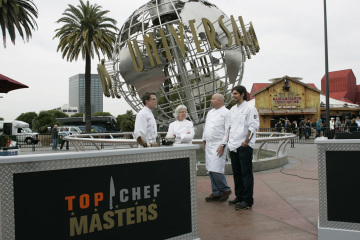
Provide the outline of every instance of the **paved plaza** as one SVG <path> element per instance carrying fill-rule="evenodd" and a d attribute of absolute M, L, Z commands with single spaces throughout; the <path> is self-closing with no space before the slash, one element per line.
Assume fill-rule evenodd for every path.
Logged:
<path fill-rule="evenodd" d="M 205 202 L 204 198 L 211 193 L 211 185 L 208 176 L 198 176 L 197 181 L 198 223 L 199 229 L 199 237 L 203 240 L 268 240 L 275 239 L 308 240 L 317 239 L 318 205 L 318 169 L 316 144 L 296 144 L 294 149 L 287 146 L 286 151 L 289 155 L 289 163 L 283 167 L 261 172 L 255 172 L 254 205 L 251 210 L 237 211 L 226 202 Z M 22 154 L 56 153 L 69 151 L 64 150 L 52 151 L 46 148 L 39 148 L 34 152 L 29 148 L 23 148 Z M 227 179 L 233 191 L 234 188 L 232 176 L 228 175 Z M 274 148 L 277 146 L 269 144 L 269 148 Z M 74 147 L 70 146 L 70 151 L 75 151 Z M 234 194 L 231 194 L 230 199 L 234 199 Z"/>
<path fill-rule="evenodd" d="M 273 239 L 282 240 L 306 240 L 317 239 L 318 205 L 318 172 L 316 144 L 298 144 L 293 148 L 287 147 L 286 151 L 289 153 L 289 163 L 284 167 L 261 172 L 254 172 L 255 183 L 254 190 L 254 205 L 251 210 L 237 211 L 226 202 L 222 203 L 218 202 L 205 202 L 204 198 L 211 193 L 211 187 L 209 177 L 198 177 L 198 200 L 199 222 L 199 235 L 202 240 L 220 240 L 224 239 L 239 240 L 269 240 Z M 232 176 L 227 176 L 228 183 L 233 191 L 234 187 Z M 233 194 L 230 197 L 231 201 L 234 197 Z"/>

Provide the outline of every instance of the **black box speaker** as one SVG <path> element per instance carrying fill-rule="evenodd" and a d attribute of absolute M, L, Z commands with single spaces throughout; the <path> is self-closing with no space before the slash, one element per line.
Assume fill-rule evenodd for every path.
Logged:
<path fill-rule="evenodd" d="M 335 139 L 360 139 L 360 132 L 356 132 L 358 131 L 354 132 L 337 132 L 335 135 Z"/>

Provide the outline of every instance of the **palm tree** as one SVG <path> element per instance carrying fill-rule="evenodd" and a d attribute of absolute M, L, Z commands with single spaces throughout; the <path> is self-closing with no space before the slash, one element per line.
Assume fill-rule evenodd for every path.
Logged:
<path fill-rule="evenodd" d="M 6 35 L 8 31 L 10 38 L 11 42 L 15 45 L 16 29 L 21 38 L 29 42 L 29 38 L 33 35 L 31 31 L 37 29 L 37 24 L 35 20 L 38 16 L 37 8 L 32 0 L 0 0 L 0 24 L 2 32 L 4 49 L 6 46 Z"/>
<path fill-rule="evenodd" d="M 53 38 L 59 38 L 60 41 L 58 46 L 57 51 L 61 50 L 63 58 L 67 57 L 67 61 L 77 60 L 80 54 L 85 61 L 85 115 L 86 133 L 91 133 L 91 100 L 90 96 L 91 92 L 91 60 L 96 52 L 100 62 L 100 57 L 99 50 L 110 59 L 112 54 L 113 48 L 116 38 L 114 31 L 117 31 L 115 20 L 105 16 L 109 11 L 103 11 L 98 4 L 91 5 L 88 0 L 85 5 L 82 0 L 80 0 L 80 4 L 76 7 L 69 4 L 62 17 L 56 22 L 65 24 L 60 28 L 55 30 L 56 34 Z"/>

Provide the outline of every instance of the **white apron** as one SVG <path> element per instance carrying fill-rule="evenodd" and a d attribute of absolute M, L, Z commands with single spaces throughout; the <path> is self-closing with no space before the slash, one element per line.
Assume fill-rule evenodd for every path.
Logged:
<path fill-rule="evenodd" d="M 217 141 L 215 142 L 211 141 L 207 141 L 206 144 L 205 156 L 206 162 L 206 167 L 207 171 L 215 172 L 224 174 L 225 167 L 225 163 L 227 150 L 227 146 L 225 147 L 223 155 L 220 157 L 217 156 L 217 152 L 216 152 L 218 148 L 221 144 L 221 141 Z"/>

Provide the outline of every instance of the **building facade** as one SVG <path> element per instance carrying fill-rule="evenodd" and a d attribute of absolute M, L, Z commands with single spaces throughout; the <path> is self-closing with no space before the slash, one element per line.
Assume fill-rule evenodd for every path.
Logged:
<path fill-rule="evenodd" d="M 52 110 L 57 110 L 67 114 L 70 118 L 73 114 L 78 113 L 78 108 L 76 107 L 72 107 L 68 104 L 65 104 L 61 107 L 59 107 Z"/>
<path fill-rule="evenodd" d="M 284 125 L 284 120 L 287 119 L 291 122 L 295 120 L 299 123 L 302 120 L 310 120 L 312 122 L 321 118 L 324 120 L 326 117 L 326 97 L 314 84 L 308 83 L 304 83 L 295 78 L 286 76 L 277 79 L 271 83 L 266 83 L 254 84 L 252 88 L 251 94 L 253 98 L 249 103 L 253 104 L 258 110 L 260 118 L 260 128 L 274 128 L 276 123 L 280 120 Z M 360 107 L 359 105 L 331 98 L 331 93 L 330 96 L 329 103 L 330 113 L 330 117 L 339 117 L 342 121 L 346 117 L 353 118 L 360 115 Z"/>
<path fill-rule="evenodd" d="M 279 119 L 289 119 L 290 121 L 304 119 L 310 119 L 312 121 L 319 118 L 321 113 L 320 106 L 320 90 L 312 87 L 294 78 L 285 75 L 284 77 L 279 79 L 252 94 L 255 98 L 255 105 L 258 110 L 260 118 L 260 128 L 273 128 Z"/>
<path fill-rule="evenodd" d="M 77 107 L 79 113 L 85 113 L 85 74 L 78 74 L 69 78 L 69 105 L 72 107 Z M 98 74 L 91 74 L 91 114 L 98 112 L 103 112 L 103 92 L 102 88 Z"/>

